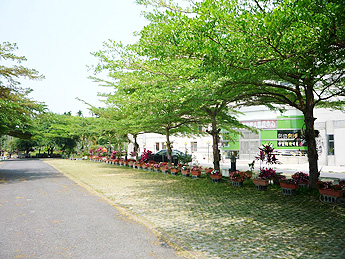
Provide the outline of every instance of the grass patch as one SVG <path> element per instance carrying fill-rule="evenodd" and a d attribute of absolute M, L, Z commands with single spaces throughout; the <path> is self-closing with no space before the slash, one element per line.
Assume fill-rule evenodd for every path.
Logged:
<path fill-rule="evenodd" d="M 152 223 L 155 228 L 168 234 L 180 243 L 198 252 L 202 252 L 211 258 L 345 258 L 345 212 L 341 209 L 334 210 L 332 206 L 319 202 L 317 191 L 305 190 L 297 196 L 289 197 L 282 196 L 280 187 L 270 186 L 268 191 L 257 191 L 252 181 L 246 181 L 242 188 L 232 187 L 230 181 L 224 180 L 218 184 L 205 177 L 196 180 L 179 176 L 166 175 L 161 173 L 144 171 L 89 161 L 49 160 L 48 162 L 66 175 L 76 179 L 110 199 L 118 205 L 128 209 Z"/>

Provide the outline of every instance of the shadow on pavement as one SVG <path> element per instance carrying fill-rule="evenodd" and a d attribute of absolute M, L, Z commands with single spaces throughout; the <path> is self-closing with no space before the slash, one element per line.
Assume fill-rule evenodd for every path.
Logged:
<path fill-rule="evenodd" d="M 1 162 L 0 167 L 0 184 L 10 184 L 19 182 L 24 181 L 31 181 L 40 179 L 45 178 L 59 178 L 63 176 L 53 168 L 48 165 L 42 169 L 38 169 L 31 166 L 33 165 L 27 163 L 27 161 L 35 160 L 39 162 L 39 159 L 27 159 L 19 160 L 13 159 L 11 160 L 6 160 Z M 8 169 L 7 164 L 9 161 L 11 165 Z M 15 162 L 15 166 L 13 166 L 14 164 Z"/>

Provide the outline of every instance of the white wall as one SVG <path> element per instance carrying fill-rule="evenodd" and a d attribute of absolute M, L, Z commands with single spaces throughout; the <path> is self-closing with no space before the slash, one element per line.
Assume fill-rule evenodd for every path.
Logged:
<path fill-rule="evenodd" d="M 196 137 L 172 136 L 171 135 L 170 140 L 172 143 L 173 148 L 184 152 L 187 150 L 188 154 L 192 154 L 193 162 L 202 163 L 212 163 L 213 160 L 212 155 L 212 136 Z M 137 140 L 139 147 L 139 155 L 144 151 L 144 149 L 152 151 L 154 153 L 162 149 L 162 143 L 166 144 L 166 137 L 163 135 L 152 133 L 142 134 L 138 135 Z M 192 153 L 191 149 L 191 142 L 197 142 L 197 151 Z M 134 145 L 132 143 L 128 145 L 128 149 L 129 153 L 134 150 Z M 157 150 L 155 149 L 157 141 L 159 144 L 159 149 Z M 133 141 L 133 138 L 130 139 Z"/>
<path fill-rule="evenodd" d="M 345 127 L 341 128 L 336 128 L 334 129 L 335 147 L 335 165 L 338 166 L 345 166 Z"/>

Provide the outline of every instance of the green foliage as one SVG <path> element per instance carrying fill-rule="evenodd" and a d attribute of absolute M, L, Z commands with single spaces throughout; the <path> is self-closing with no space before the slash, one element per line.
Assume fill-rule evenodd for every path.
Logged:
<path fill-rule="evenodd" d="M 223 91 L 224 99 L 216 94 L 214 98 L 220 102 L 223 100 L 231 100 L 239 105 L 264 104 L 268 106 L 275 104 L 289 105 L 301 111 L 305 117 L 310 168 L 312 176 L 310 181 L 315 183 L 318 175 L 313 111 L 315 107 L 327 107 L 343 109 L 345 101 L 345 59 L 345 7 L 342 1 L 337 0 L 327 1 L 289 1 L 204 1 L 192 4 L 192 9 L 182 10 L 174 5 L 172 1 L 162 1 L 154 0 L 137 2 L 152 5 L 159 8 L 145 16 L 152 22 L 139 33 L 142 53 L 160 61 L 177 60 L 198 61 L 188 71 L 192 71 L 192 82 L 202 82 L 211 75 L 213 79 L 206 91 L 211 89 L 214 82 L 221 87 L 214 88 Z M 209 103 L 206 107 L 218 108 L 216 104 Z M 195 88 L 201 96 L 205 96 L 203 92 L 199 92 L 202 88 Z"/>
<path fill-rule="evenodd" d="M 16 150 L 23 151 L 28 154 L 29 152 L 34 150 L 34 146 L 35 148 L 38 144 L 36 140 L 31 140 L 15 138 L 12 144 L 12 150 Z"/>
<path fill-rule="evenodd" d="M 43 112 L 45 108 L 43 104 L 33 101 L 27 96 L 31 91 L 31 89 L 26 89 L 21 87 L 18 78 L 39 79 L 43 78 L 36 70 L 27 68 L 20 65 L 16 65 L 10 66 L 0 65 L 0 134 L 6 134 L 22 138 L 31 138 L 30 130 L 30 126 L 32 123 L 32 119 L 39 113 Z M 17 49 L 16 44 L 12 44 L 8 42 L 0 43 L 0 61 L 4 61 L 9 63 L 12 62 L 20 63 L 27 60 L 24 56 L 16 56 L 13 52 Z"/>

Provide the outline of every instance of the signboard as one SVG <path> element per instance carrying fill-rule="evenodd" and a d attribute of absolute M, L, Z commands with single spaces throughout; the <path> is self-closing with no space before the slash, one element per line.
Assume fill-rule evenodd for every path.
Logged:
<path fill-rule="evenodd" d="M 254 121 L 248 121 L 240 122 L 243 124 L 247 126 L 256 128 L 261 129 L 276 129 L 277 127 L 277 121 L 275 120 L 256 120 Z"/>
<path fill-rule="evenodd" d="M 304 141 L 300 138 L 301 134 L 301 130 L 278 130 L 277 133 L 277 140 L 278 138 L 277 146 L 280 147 L 299 147 L 304 146 L 306 145 Z"/>

